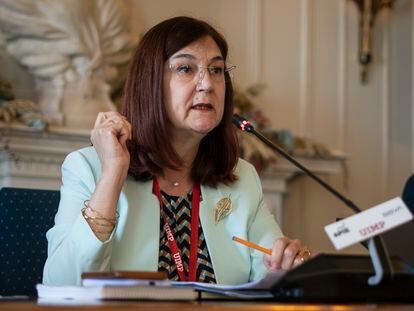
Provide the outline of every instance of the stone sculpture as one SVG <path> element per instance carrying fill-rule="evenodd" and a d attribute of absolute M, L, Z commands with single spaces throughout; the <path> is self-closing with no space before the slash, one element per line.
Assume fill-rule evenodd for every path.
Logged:
<path fill-rule="evenodd" d="M 26 67 L 34 77 L 40 108 L 50 124 L 64 125 L 71 128 L 91 128 L 98 111 L 116 110 L 110 98 L 111 91 L 119 87 L 133 48 L 136 43 L 136 38 L 129 34 L 122 1 L 94 0 L 61 0 L 57 1 L 43 0 L 0 0 L 0 29 L 4 38 L 7 52 L 22 65 Z"/>

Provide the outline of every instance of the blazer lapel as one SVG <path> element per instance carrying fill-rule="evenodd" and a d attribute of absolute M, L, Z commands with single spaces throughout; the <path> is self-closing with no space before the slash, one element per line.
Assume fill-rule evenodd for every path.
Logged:
<path fill-rule="evenodd" d="M 124 240 L 122 246 L 128 246 L 123 251 L 128 254 L 125 258 L 120 258 L 118 264 L 124 268 L 157 271 L 158 267 L 159 244 L 160 224 L 160 210 L 158 201 L 156 197 L 152 192 L 152 181 L 142 182 L 137 182 L 129 177 L 126 183 L 125 183 L 121 193 L 119 203 L 120 211 L 119 227 L 124 231 L 119 233 L 119 239 Z M 132 261 L 127 257 L 134 258 Z"/>
<path fill-rule="evenodd" d="M 227 216 L 221 220 L 216 225 L 214 212 L 216 204 L 222 199 L 230 196 L 233 203 L 233 209 L 235 208 L 234 203 L 238 199 L 238 194 L 231 193 L 231 188 L 221 184 L 217 189 L 201 186 L 202 198 L 200 205 L 200 219 L 210 256 L 213 265 L 216 281 L 222 284 L 233 284 L 247 282 L 245 279 L 240 279 L 240 274 L 235 275 L 234 271 L 239 271 L 239 268 L 243 269 L 246 266 L 242 263 L 238 262 L 239 255 L 236 250 L 231 239 L 231 230 L 228 226 L 235 226 L 227 220 Z"/>

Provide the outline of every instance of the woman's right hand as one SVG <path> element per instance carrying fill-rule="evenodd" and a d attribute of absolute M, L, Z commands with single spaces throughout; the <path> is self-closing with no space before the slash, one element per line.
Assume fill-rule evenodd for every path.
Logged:
<path fill-rule="evenodd" d="M 102 241 L 108 240 L 112 233 L 117 219 L 116 212 L 116 208 L 120 193 L 129 169 L 130 157 L 126 142 L 131 138 L 131 124 L 120 114 L 116 112 L 100 112 L 97 117 L 94 127 L 91 132 L 91 141 L 96 151 L 101 162 L 102 170 L 102 174 L 88 203 L 86 208 L 83 213 L 86 220 L 97 238 Z M 100 217 L 100 222 L 93 221 Z"/>
<path fill-rule="evenodd" d="M 129 170 L 130 156 L 126 144 L 127 140 L 131 139 L 132 136 L 131 131 L 131 124 L 126 119 L 126 118 L 117 112 L 109 111 L 111 112 L 100 112 L 97 117 L 94 127 L 91 132 L 91 141 L 98 155 L 101 162 L 103 174 L 108 173 L 109 175 L 117 172 L 125 176 Z"/>

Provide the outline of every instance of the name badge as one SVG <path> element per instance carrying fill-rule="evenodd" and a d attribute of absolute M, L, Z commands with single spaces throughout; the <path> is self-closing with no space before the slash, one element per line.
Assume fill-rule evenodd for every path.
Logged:
<path fill-rule="evenodd" d="M 337 250 L 339 250 L 378 235 L 393 228 L 413 220 L 413 215 L 399 196 L 395 198 L 370 208 L 359 213 L 343 219 L 340 221 L 325 226 L 325 230 L 328 236 Z"/>

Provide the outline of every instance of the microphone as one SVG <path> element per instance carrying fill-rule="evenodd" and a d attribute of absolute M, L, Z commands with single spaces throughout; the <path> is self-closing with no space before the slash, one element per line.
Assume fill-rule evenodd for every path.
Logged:
<path fill-rule="evenodd" d="M 292 163 L 307 175 L 313 179 L 331 193 L 338 198 L 343 202 L 355 212 L 357 213 L 361 211 L 352 201 L 345 197 L 332 187 L 300 163 L 296 160 L 280 147 L 271 141 L 263 135 L 255 130 L 253 125 L 246 119 L 234 113 L 232 121 L 235 126 L 243 131 L 246 131 L 253 134 L 258 138 L 270 148 L 278 153 L 290 162 Z"/>
<path fill-rule="evenodd" d="M 240 130 L 253 134 L 267 146 L 282 156 L 318 183 L 329 192 L 344 203 L 356 213 L 361 212 L 361 210 L 358 206 L 320 178 L 296 160 L 280 147 L 271 141 L 255 129 L 251 122 L 235 113 L 232 119 L 233 124 Z M 387 250 L 381 236 L 376 236 L 368 240 L 368 247 L 374 268 L 375 274 L 368 279 L 368 283 L 371 285 L 378 285 L 382 282 L 391 280 L 393 276 L 393 271 Z"/>

